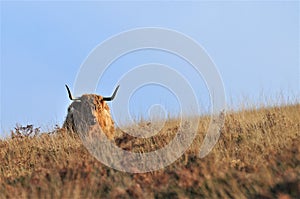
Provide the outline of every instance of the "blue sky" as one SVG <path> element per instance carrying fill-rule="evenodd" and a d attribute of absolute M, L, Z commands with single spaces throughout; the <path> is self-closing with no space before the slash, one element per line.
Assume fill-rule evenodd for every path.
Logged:
<path fill-rule="evenodd" d="M 228 103 L 238 103 L 245 97 L 257 103 L 262 92 L 267 96 L 273 96 L 280 92 L 286 97 L 299 96 L 300 75 L 299 52 L 299 1 L 244 1 L 156 2 L 59 2 L 55 1 L 41 2 L 1 1 L 1 135 L 5 134 L 18 123 L 25 125 L 29 123 L 49 130 L 56 124 L 62 124 L 69 103 L 64 85 L 68 84 L 73 89 L 76 76 L 82 63 L 93 49 L 99 44 L 108 38 L 121 32 L 135 28 L 148 27 L 158 27 L 176 30 L 189 36 L 203 46 L 216 65 L 223 79 Z M 186 69 L 183 62 L 166 53 L 148 50 L 148 51 L 133 53 L 119 60 L 115 65 L 126 65 L 122 70 L 112 67 L 109 74 L 99 84 L 95 92 L 105 95 L 110 95 L 116 84 L 116 80 L 124 73 L 137 65 L 154 62 L 168 64 L 183 73 Z M 159 87 L 149 86 L 149 92 L 137 91 L 131 100 L 132 114 L 143 114 L 151 104 L 160 103 L 173 106 L 167 107 L 168 111 L 177 111 L 176 99 L 168 100 L 171 95 Z M 205 89 L 205 83 L 190 71 L 186 73 L 193 86 L 198 86 L 203 89 L 203 93 L 196 93 L 204 110 L 209 104 L 209 98 Z M 159 93 L 160 98 L 153 101 L 151 95 Z"/>

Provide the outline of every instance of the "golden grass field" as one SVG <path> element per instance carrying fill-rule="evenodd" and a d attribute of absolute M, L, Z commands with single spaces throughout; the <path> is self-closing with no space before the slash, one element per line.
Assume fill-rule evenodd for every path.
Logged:
<path fill-rule="evenodd" d="M 81 143 L 80 139 L 74 134 L 60 130 L 53 130 L 54 132 L 44 133 L 33 136 L 26 136 L 16 130 L 12 132 L 12 137 L 0 141 L 0 198 L 173 198 L 274 198 L 287 199 L 300 197 L 300 104 L 286 106 L 244 110 L 233 112 L 227 112 L 219 141 L 209 155 L 202 159 L 197 156 L 209 122 L 209 117 L 201 117 L 197 136 L 189 150 L 173 164 L 159 171 L 141 174 L 124 173 L 107 167 L 96 160 Z M 118 137 L 116 141 L 117 145 L 127 150 L 138 151 L 147 151 L 162 147 L 172 139 L 178 128 L 179 123 L 175 120 L 169 120 L 159 134 L 150 139 L 137 139 L 123 134 L 121 130 L 117 130 Z"/>

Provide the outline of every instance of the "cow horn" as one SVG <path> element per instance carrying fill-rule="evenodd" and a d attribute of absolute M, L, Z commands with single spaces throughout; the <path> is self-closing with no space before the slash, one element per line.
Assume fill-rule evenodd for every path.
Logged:
<path fill-rule="evenodd" d="M 66 85 L 65 84 L 68 94 L 70 100 L 78 100 L 78 98 L 73 98 L 70 90 L 68 86 Z"/>
<path fill-rule="evenodd" d="M 115 90 L 111 97 L 103 97 L 103 101 L 112 101 L 114 99 L 117 92 L 120 86 L 121 85 L 118 85 Z"/>

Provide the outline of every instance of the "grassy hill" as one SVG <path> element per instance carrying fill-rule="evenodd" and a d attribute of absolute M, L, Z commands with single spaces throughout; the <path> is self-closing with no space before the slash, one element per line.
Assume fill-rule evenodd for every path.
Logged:
<path fill-rule="evenodd" d="M 176 162 L 162 170 L 141 174 L 133 174 L 117 171 L 106 166 L 97 161 L 87 150 L 76 135 L 61 130 L 30 136 L 25 135 L 35 131 L 31 126 L 17 128 L 10 139 L 0 140 L 0 198 L 204 198 L 296 198 L 300 196 L 300 141 L 299 137 L 300 125 L 300 104 L 288 106 L 245 110 L 234 112 L 227 112 L 225 122 L 220 139 L 211 153 L 203 159 L 198 158 L 199 147 L 202 142 L 210 119 L 206 117 L 200 118 L 198 134 L 189 150 Z M 175 134 L 179 124 L 177 120 L 170 120 L 156 137 L 149 139 L 135 139 L 118 130 L 116 142 L 119 146 L 127 150 L 138 151 L 147 151 L 164 146 Z"/>

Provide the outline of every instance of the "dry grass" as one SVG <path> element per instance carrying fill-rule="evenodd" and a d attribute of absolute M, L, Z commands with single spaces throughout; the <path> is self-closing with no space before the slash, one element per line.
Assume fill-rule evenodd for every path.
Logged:
<path fill-rule="evenodd" d="M 189 150 L 173 164 L 162 170 L 143 174 L 132 174 L 120 172 L 103 165 L 89 154 L 76 135 L 61 131 L 53 134 L 47 133 L 32 137 L 19 135 L 6 140 L 0 140 L 0 198 L 203 198 L 297 198 L 300 194 L 300 141 L 299 137 L 300 121 L 300 104 L 295 105 L 227 113 L 221 136 L 217 144 L 211 153 L 203 159 L 197 157 L 198 151 L 209 122 L 209 118 L 204 117 L 200 119 L 198 134 Z M 116 142 L 119 146 L 127 150 L 138 151 L 151 151 L 163 146 L 172 139 L 178 128 L 178 121 L 170 119 L 158 135 L 150 139 L 138 139 L 125 135 L 119 130 Z"/>

